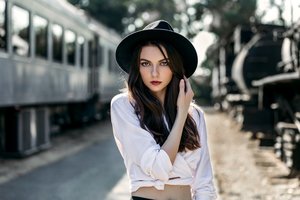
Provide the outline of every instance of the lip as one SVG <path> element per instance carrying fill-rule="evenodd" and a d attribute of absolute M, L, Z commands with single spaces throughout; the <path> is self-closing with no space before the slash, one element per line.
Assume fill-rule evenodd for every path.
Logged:
<path fill-rule="evenodd" d="M 154 86 L 161 84 L 163 82 L 159 81 L 152 81 L 150 82 L 152 85 L 156 85 Z"/>

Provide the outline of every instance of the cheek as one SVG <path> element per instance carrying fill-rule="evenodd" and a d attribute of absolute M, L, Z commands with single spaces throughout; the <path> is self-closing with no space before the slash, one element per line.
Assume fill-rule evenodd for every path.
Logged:
<path fill-rule="evenodd" d="M 165 78 L 169 79 L 170 81 L 172 79 L 173 75 L 172 71 L 169 69 L 167 70 L 166 70 L 164 74 L 165 74 Z"/>
<path fill-rule="evenodd" d="M 145 70 L 147 69 L 140 68 L 139 73 L 140 71 L 140 75 L 143 81 L 144 80 L 147 78 L 148 74 L 149 73 Z"/>

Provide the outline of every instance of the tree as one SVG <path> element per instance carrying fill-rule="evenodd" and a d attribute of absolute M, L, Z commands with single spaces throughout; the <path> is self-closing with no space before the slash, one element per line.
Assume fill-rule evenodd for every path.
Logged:
<path fill-rule="evenodd" d="M 104 0 L 67 0 L 72 4 L 84 10 L 97 20 L 121 33 L 126 33 L 134 31 L 143 27 L 150 22 L 155 20 L 162 19 L 169 21 L 173 26 L 177 28 L 177 31 L 181 32 L 186 35 L 191 36 L 196 34 L 196 32 L 189 35 L 189 25 L 184 22 L 191 21 L 189 16 L 184 12 L 188 9 L 194 9 L 187 6 L 186 0 L 170 0 L 166 1 L 156 0 L 112 0 L 108 1 Z"/>
<path fill-rule="evenodd" d="M 122 33 L 124 29 L 124 25 L 122 24 L 122 20 L 127 14 L 127 4 L 128 0 L 108 0 L 110 1 L 104 0 L 68 0 L 70 3 L 82 9 L 83 9 L 90 15 L 97 20 L 120 33 Z"/>
<path fill-rule="evenodd" d="M 173 0 L 169 1 L 154 0 L 132 0 L 127 2 L 128 10 L 127 16 L 123 18 L 123 22 L 125 26 L 126 27 L 125 32 L 131 32 L 138 28 L 140 28 L 149 23 L 155 20 L 159 19 L 163 19 L 169 21 L 175 27 L 180 27 L 180 25 L 179 21 L 174 20 L 174 16 L 177 12 L 175 4 Z"/>
<path fill-rule="evenodd" d="M 255 16 L 256 4 L 256 0 L 205 0 L 204 3 L 196 3 L 194 6 L 196 10 L 196 13 L 198 13 L 197 20 L 201 20 L 202 17 L 206 14 L 210 14 L 212 17 L 212 21 L 209 27 L 209 31 L 214 33 L 221 38 L 226 37 L 230 33 L 231 33 L 234 28 L 235 27 L 240 24 L 249 24 L 251 17 Z"/>
<path fill-rule="evenodd" d="M 167 20 L 180 26 L 174 19 L 174 14 L 176 11 L 176 9 L 174 1 L 147 0 L 112 0 L 108 1 L 104 0 L 67 0 L 72 4 L 83 9 L 92 16 L 92 17 L 106 25 L 114 29 L 120 33 L 131 32 L 138 28 L 143 26 L 151 21 L 159 19 L 163 19 Z"/>

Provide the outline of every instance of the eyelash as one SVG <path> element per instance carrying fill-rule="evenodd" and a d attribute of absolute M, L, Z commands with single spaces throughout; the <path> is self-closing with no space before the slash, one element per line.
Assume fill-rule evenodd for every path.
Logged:
<path fill-rule="evenodd" d="M 145 61 L 144 61 L 140 63 L 142 65 L 140 66 L 146 67 L 150 65 L 150 63 Z M 159 63 L 161 64 L 159 65 L 163 66 L 167 66 L 170 64 L 166 61 L 163 61 Z"/>
<path fill-rule="evenodd" d="M 146 61 L 142 62 L 141 61 L 141 66 L 145 67 L 148 66 L 149 66 L 149 62 L 144 62 Z"/>
<path fill-rule="evenodd" d="M 168 66 L 170 64 L 166 61 L 164 61 L 160 63 L 162 64 L 160 65 L 164 66 Z"/>

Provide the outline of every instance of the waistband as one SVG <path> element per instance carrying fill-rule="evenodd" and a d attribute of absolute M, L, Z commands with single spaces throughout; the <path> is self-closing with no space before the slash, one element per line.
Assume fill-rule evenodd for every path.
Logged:
<path fill-rule="evenodd" d="M 154 199 L 150 199 L 142 197 L 132 196 L 132 199 L 130 200 L 152 200 Z"/>

